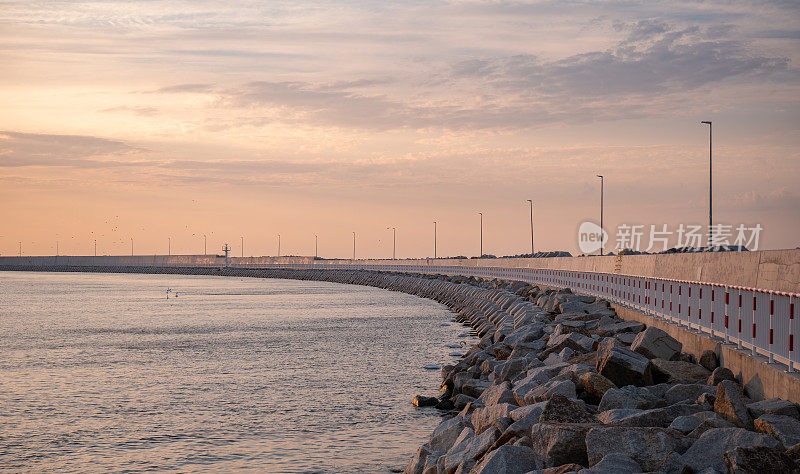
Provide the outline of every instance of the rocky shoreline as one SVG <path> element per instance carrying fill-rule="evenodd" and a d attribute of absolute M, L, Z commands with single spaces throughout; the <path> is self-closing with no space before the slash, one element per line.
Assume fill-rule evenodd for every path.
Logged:
<path fill-rule="evenodd" d="M 443 367 L 439 397 L 416 396 L 414 404 L 440 410 L 444 420 L 418 450 L 404 472 L 416 474 L 441 473 L 611 473 L 634 472 L 682 473 L 800 473 L 800 411 L 794 403 L 778 399 L 750 401 L 732 371 L 717 366 L 716 354 L 707 350 L 698 360 L 681 350 L 681 343 L 659 329 L 619 319 L 606 300 L 574 294 L 568 289 L 552 290 L 521 282 L 482 279 L 462 276 L 421 275 L 349 270 L 154 268 L 116 268 L 90 267 L 82 271 L 208 274 L 327 281 L 379 287 L 437 300 L 456 313 L 455 320 L 473 329 L 481 339 L 456 364 Z M 80 271 L 54 268 L 49 271 Z"/>

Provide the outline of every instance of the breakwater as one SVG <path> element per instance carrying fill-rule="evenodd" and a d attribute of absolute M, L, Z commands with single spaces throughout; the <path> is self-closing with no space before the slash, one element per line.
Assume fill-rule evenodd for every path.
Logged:
<path fill-rule="evenodd" d="M 680 341 L 655 327 L 620 318 L 605 299 L 515 281 L 469 277 L 344 270 L 178 268 L 130 267 L 115 270 L 148 273 L 191 273 L 319 280 L 373 286 L 431 298 L 451 308 L 460 322 L 475 329 L 481 339 L 458 363 L 442 368 L 442 387 L 438 397 L 416 397 L 416 404 L 437 406 L 446 418 L 409 464 L 406 472 L 521 472 L 559 467 L 561 473 L 592 468 L 593 472 L 684 472 L 733 469 L 742 472 L 793 472 L 800 455 L 800 415 L 796 404 L 781 399 L 759 400 L 748 399 L 734 373 L 720 366 L 713 350 L 695 357 L 684 351 Z M 90 267 L 87 271 L 112 271 L 116 268 Z"/>

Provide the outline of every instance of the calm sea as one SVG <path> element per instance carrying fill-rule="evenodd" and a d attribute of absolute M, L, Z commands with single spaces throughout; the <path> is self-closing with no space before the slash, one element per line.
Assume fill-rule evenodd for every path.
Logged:
<path fill-rule="evenodd" d="M 381 472 L 403 468 L 440 419 L 435 409 L 417 409 L 409 403 L 416 393 L 435 395 L 441 375 L 421 368 L 427 363 L 448 363 L 450 350 L 444 344 L 471 340 L 457 337 L 465 328 L 449 322 L 452 315 L 440 304 L 413 296 L 367 287 L 320 282 L 203 276 L 0 272 L 0 469 L 15 471 L 162 471 Z"/>

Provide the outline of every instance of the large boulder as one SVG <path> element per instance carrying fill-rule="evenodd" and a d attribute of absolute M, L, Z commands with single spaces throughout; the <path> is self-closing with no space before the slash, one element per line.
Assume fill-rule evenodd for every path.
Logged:
<path fill-rule="evenodd" d="M 471 422 L 476 433 L 481 433 L 485 430 L 495 425 L 501 418 L 509 418 L 509 425 L 510 423 L 510 412 L 518 407 L 508 403 L 502 403 L 500 404 L 492 405 L 475 409 L 471 417 Z"/>
<path fill-rule="evenodd" d="M 474 439 L 474 429 L 467 427 L 462 430 L 459 436 L 455 441 L 453 445 L 447 452 L 445 456 L 445 472 L 449 474 L 453 473 L 463 461 L 467 460 L 467 456 Z"/>
<path fill-rule="evenodd" d="M 647 410 L 634 414 L 630 415 L 618 420 L 615 424 L 640 427 L 668 427 L 678 417 L 691 415 L 703 411 L 703 408 L 694 404 L 677 404 L 666 407 Z"/>
<path fill-rule="evenodd" d="M 544 423 L 592 423 L 596 422 L 594 415 L 588 410 L 583 402 L 576 401 L 560 395 L 556 395 L 548 400 L 539 417 L 539 422 Z"/>
<path fill-rule="evenodd" d="M 767 435 L 752 432 L 742 428 L 719 428 L 708 430 L 684 453 L 683 458 L 686 463 L 698 472 L 710 467 L 721 472 L 725 471 L 723 456 L 726 452 L 738 447 L 782 447 L 779 441 Z"/>
<path fill-rule="evenodd" d="M 702 353 L 698 361 L 699 364 L 705 368 L 710 371 L 714 371 L 719 365 L 717 356 L 715 352 L 711 350 L 706 350 L 702 352 Z"/>
<path fill-rule="evenodd" d="M 587 451 L 588 463 L 593 466 L 610 453 L 619 453 L 632 458 L 645 471 L 655 471 L 670 452 L 675 451 L 680 444 L 680 433 L 672 430 L 660 428 L 626 427 L 618 427 L 600 427 L 591 429 L 586 436 L 585 442 Z"/>
<path fill-rule="evenodd" d="M 607 390 L 600 401 L 599 410 L 603 411 L 612 409 L 627 408 L 648 409 L 662 406 L 666 403 L 662 399 L 654 395 L 644 387 L 637 387 L 629 385 L 619 388 L 612 388 Z"/>
<path fill-rule="evenodd" d="M 725 466 L 726 472 L 730 474 L 773 473 L 777 473 L 796 474 L 800 471 L 789 456 L 779 448 L 763 447 L 738 447 L 726 452 L 723 456 L 723 461 Z"/>
<path fill-rule="evenodd" d="M 403 474 L 422 474 L 425 468 L 426 462 L 428 457 L 435 452 L 427 446 L 424 445 L 419 448 L 408 466 L 404 469 Z"/>
<path fill-rule="evenodd" d="M 724 418 L 738 426 L 752 428 L 753 422 L 746 407 L 741 387 L 734 382 L 725 380 L 718 385 L 714 407 L 714 411 L 721 415 Z"/>
<path fill-rule="evenodd" d="M 525 358 L 513 358 L 515 359 L 510 359 L 496 366 L 493 370 L 494 373 L 497 378 L 504 381 L 509 381 L 514 379 L 518 375 L 524 371 L 531 361 Z"/>
<path fill-rule="evenodd" d="M 555 396 L 560 396 L 568 398 L 577 398 L 575 384 L 570 380 L 560 380 L 554 379 L 545 384 L 532 390 L 523 396 L 523 400 L 525 404 L 532 404 L 534 403 L 548 400 Z"/>
<path fill-rule="evenodd" d="M 773 398 L 747 404 L 748 411 L 753 418 L 757 418 L 765 414 L 771 414 L 789 416 L 800 420 L 800 413 L 798 410 L 797 405 L 791 402 L 777 398 Z"/>
<path fill-rule="evenodd" d="M 620 453 L 609 453 L 588 470 L 580 470 L 581 474 L 599 474 L 620 473 L 624 473 L 628 474 L 633 473 L 641 473 L 642 470 L 638 463 L 627 455 Z"/>
<path fill-rule="evenodd" d="M 610 380 L 617 386 L 636 385 L 638 386 L 645 385 L 645 373 L 649 360 L 640 354 L 624 348 L 608 345 L 606 345 L 598 350 L 596 368 L 597 372 Z"/>
<path fill-rule="evenodd" d="M 631 344 L 630 349 L 645 356 L 649 359 L 653 359 L 657 358 L 669 360 L 676 354 L 681 352 L 682 348 L 682 343 L 678 341 L 662 330 L 654 327 L 649 327 L 638 334 Z"/>
<path fill-rule="evenodd" d="M 675 384 L 683 384 L 704 383 L 712 372 L 694 363 L 682 361 L 672 361 L 661 359 L 652 359 L 648 365 L 645 376 L 644 374 L 647 385 L 653 385 L 662 383 Z"/>
<path fill-rule="evenodd" d="M 443 422 L 435 428 L 428 445 L 432 451 L 440 451 L 445 452 L 450 449 L 464 428 L 468 426 L 468 422 L 461 416 L 456 416 Z"/>
<path fill-rule="evenodd" d="M 716 388 L 703 384 L 677 384 L 667 390 L 664 397 L 667 404 L 673 404 L 686 401 L 696 401 L 703 393 L 716 394 Z"/>
<path fill-rule="evenodd" d="M 579 380 L 585 391 L 597 399 L 600 400 L 608 390 L 613 388 L 616 389 L 617 387 L 614 383 L 607 378 L 593 371 L 583 373 L 579 376 Z"/>
<path fill-rule="evenodd" d="M 714 386 L 718 385 L 721 381 L 725 380 L 736 381 L 735 377 L 733 373 L 729 368 L 718 367 L 714 369 L 709 377 L 706 381 L 706 385 Z"/>
<path fill-rule="evenodd" d="M 780 441 L 785 447 L 790 447 L 800 443 L 800 421 L 792 417 L 780 415 L 765 414 L 754 420 L 754 426 L 756 431 L 773 436 Z"/>
<path fill-rule="evenodd" d="M 533 450 L 543 461 L 545 467 L 553 467 L 571 463 L 586 465 L 587 461 L 585 440 L 587 431 L 599 425 L 594 424 L 544 423 L 538 423 L 532 426 L 531 435 Z"/>
<path fill-rule="evenodd" d="M 617 408 L 603 411 L 597 414 L 597 418 L 601 423 L 606 424 L 614 424 L 620 420 L 632 415 L 643 412 L 644 410 L 632 408 Z"/>
<path fill-rule="evenodd" d="M 510 389 L 511 385 L 508 381 L 488 387 L 483 392 L 477 400 L 481 403 L 487 406 L 503 403 L 511 403 L 516 405 L 516 401 L 513 394 Z"/>
<path fill-rule="evenodd" d="M 513 474 L 524 474 L 537 468 L 537 457 L 531 448 L 520 446 L 504 445 L 485 456 L 481 462 L 472 469 L 471 474 L 494 474 L 498 473 Z"/>
<path fill-rule="evenodd" d="M 577 352 L 583 353 L 590 352 L 593 348 L 595 342 L 592 338 L 576 332 L 570 332 L 572 333 L 558 334 L 554 333 L 549 339 L 547 345 L 548 351 L 558 353 L 565 348 L 569 348 Z"/>

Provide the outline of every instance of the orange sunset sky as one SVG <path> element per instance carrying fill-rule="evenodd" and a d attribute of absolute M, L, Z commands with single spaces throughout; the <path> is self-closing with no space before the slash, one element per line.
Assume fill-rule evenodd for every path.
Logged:
<path fill-rule="evenodd" d="M 321 257 L 346 257 L 352 254 L 352 231 L 358 232 L 358 257 L 391 257 L 393 227 L 397 228 L 397 257 L 433 255 L 433 220 L 438 222 L 438 256 L 479 253 L 479 211 L 484 213 L 484 251 L 498 256 L 530 251 L 529 199 L 535 200 L 536 250 L 578 250 L 576 231 L 583 220 L 599 221 L 599 173 L 605 176 L 605 224 L 613 239 L 617 225 L 706 224 L 708 208 L 708 129 L 698 121 L 714 121 L 714 220 L 726 224 L 762 225 L 760 248 L 800 247 L 800 86 L 800 9 L 796 1 L 488 1 L 290 1 L 286 2 L 158 1 L 112 1 L 0 2 L 0 147 L 1 255 L 39 255 L 66 254 L 90 254 L 96 238 L 98 254 L 130 254 L 132 238 L 136 254 L 166 253 L 169 237 L 173 253 L 202 253 L 204 233 L 211 253 L 229 241 L 238 257 L 242 235 L 245 255 L 275 255 L 280 233 L 282 254 L 311 255 L 317 233 Z"/>

